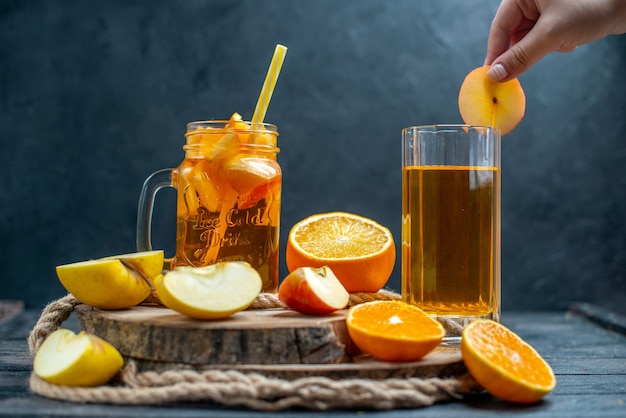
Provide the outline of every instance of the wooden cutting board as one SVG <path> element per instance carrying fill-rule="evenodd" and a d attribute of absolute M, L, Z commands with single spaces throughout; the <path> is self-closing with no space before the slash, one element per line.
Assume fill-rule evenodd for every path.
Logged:
<path fill-rule="evenodd" d="M 224 320 L 210 321 L 195 320 L 163 307 L 137 306 L 127 310 L 111 311 L 101 310 L 85 305 L 78 305 L 75 311 L 83 329 L 110 342 L 127 358 L 134 360 L 141 371 L 161 371 L 179 369 L 207 370 L 212 369 L 233 369 L 288 379 L 316 375 L 336 378 L 357 377 L 367 378 L 452 376 L 466 372 L 458 349 L 438 348 L 418 362 L 402 363 L 381 362 L 359 352 L 349 338 L 345 324 L 346 310 L 323 316 L 309 316 L 285 309 L 266 309 L 241 311 Z"/>

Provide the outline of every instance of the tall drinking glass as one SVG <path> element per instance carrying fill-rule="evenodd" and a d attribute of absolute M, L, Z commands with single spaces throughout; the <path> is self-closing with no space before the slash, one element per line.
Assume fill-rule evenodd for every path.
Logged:
<path fill-rule="evenodd" d="M 402 131 L 402 153 L 403 163 L 402 192 L 402 295 L 405 302 L 416 305 L 442 322 L 446 328 L 444 343 L 452 345 L 458 344 L 464 326 L 472 320 L 480 318 L 500 320 L 500 238 L 501 140 L 499 131 L 493 128 L 462 125 L 409 126 Z"/>

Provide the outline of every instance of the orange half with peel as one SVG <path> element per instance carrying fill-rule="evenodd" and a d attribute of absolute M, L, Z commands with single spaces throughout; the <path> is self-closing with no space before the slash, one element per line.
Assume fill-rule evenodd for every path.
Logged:
<path fill-rule="evenodd" d="M 415 306 L 399 301 L 374 301 L 356 305 L 349 309 L 346 320 L 347 329 L 352 340 L 359 349 L 377 359 L 392 362 L 403 362 L 419 360 L 438 346 L 445 335 L 445 329 L 440 323 Z"/>
<path fill-rule="evenodd" d="M 297 223 L 291 228 L 288 238 L 286 250 L 286 261 L 288 269 L 292 272 L 301 267 L 317 267 L 329 266 L 349 293 L 362 292 L 378 292 L 387 282 L 393 270 L 396 255 L 393 237 L 389 229 L 368 218 L 345 212 L 329 212 L 310 216 Z"/>
<path fill-rule="evenodd" d="M 555 388 L 556 379 L 552 370 L 548 364 L 535 349 L 506 327 L 496 322 L 489 320 L 475 320 L 464 329 L 461 342 L 461 350 L 464 362 L 469 371 L 476 381 L 486 389 L 490 394 L 507 401 L 519 403 L 532 403 L 538 401 Z"/>

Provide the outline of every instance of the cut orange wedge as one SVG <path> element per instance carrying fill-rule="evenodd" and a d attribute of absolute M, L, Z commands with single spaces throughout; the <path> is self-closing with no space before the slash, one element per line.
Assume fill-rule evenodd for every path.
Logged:
<path fill-rule="evenodd" d="M 538 401 L 555 388 L 556 379 L 551 368 L 536 350 L 514 333 L 499 323 L 489 320 L 477 320 L 470 323 L 463 331 L 461 343 L 461 352 L 467 368 L 476 381 L 486 389 L 489 393 L 506 401 L 521 403 L 532 403 Z"/>
<path fill-rule="evenodd" d="M 396 255 L 393 237 L 389 229 L 370 219 L 354 214 L 342 212 L 332 212 L 309 216 L 293 226 L 289 234 L 286 251 L 286 261 L 288 269 L 292 272 L 301 267 L 330 267 L 340 281 L 349 293 L 362 292 L 378 292 L 387 282 L 393 270 Z"/>
<path fill-rule="evenodd" d="M 419 360 L 439 345 L 445 335 L 445 330 L 442 325 L 420 309 L 412 305 L 398 301 L 375 301 L 352 306 L 348 312 L 346 320 L 347 329 L 352 340 L 359 349 L 377 359 L 392 362 L 402 362 Z"/>

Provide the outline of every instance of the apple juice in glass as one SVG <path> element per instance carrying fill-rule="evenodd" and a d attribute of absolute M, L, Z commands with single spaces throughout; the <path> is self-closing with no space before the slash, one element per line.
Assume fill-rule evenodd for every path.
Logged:
<path fill-rule="evenodd" d="M 169 261 L 170 267 L 185 265 L 200 267 L 223 261 L 245 261 L 258 271 L 263 281 L 262 292 L 276 292 L 278 284 L 278 258 L 282 173 L 276 157 L 279 150 L 276 146 L 278 131 L 274 124 L 244 122 L 236 113 L 229 121 L 209 121 L 191 122 L 187 124 L 185 151 L 185 158 L 177 168 L 157 171 L 146 180 L 140 197 L 137 230 L 137 247 L 139 251 L 150 248 L 151 213 L 156 192 L 163 187 L 173 187 L 177 190 L 176 221 L 176 248 L 174 257 Z"/>
<path fill-rule="evenodd" d="M 446 326 L 447 340 L 452 343 L 457 342 L 463 327 L 474 318 L 500 319 L 500 134 L 492 128 L 461 125 L 412 126 L 403 130 L 402 229 L 402 292 L 404 300 L 439 318 Z"/>

